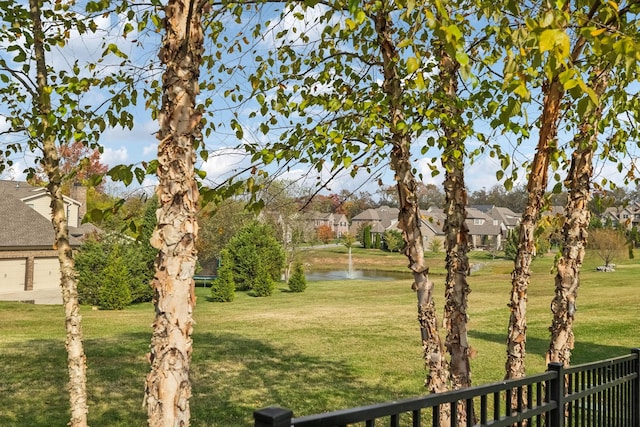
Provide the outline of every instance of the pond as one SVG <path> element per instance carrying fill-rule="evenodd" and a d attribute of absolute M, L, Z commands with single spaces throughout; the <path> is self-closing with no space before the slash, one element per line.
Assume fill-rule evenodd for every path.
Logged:
<path fill-rule="evenodd" d="M 403 279 L 408 280 L 412 279 L 409 271 L 405 272 L 382 271 L 376 270 L 355 270 L 350 273 L 345 270 L 327 270 L 325 271 L 309 271 L 305 273 L 307 281 L 321 281 L 344 280 L 401 280 Z"/>

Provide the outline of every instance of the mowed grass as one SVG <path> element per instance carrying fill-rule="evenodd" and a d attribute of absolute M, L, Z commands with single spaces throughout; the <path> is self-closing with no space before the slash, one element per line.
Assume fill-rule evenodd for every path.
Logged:
<path fill-rule="evenodd" d="M 284 284 L 270 298 L 255 298 L 240 292 L 233 303 L 208 302 L 208 288 L 197 288 L 192 371 L 193 396 L 191 400 L 192 426 L 252 426 L 252 410 L 273 405 L 287 407 L 302 415 L 424 394 L 424 372 L 416 313 L 416 298 L 410 280 L 378 281 L 312 282 L 303 294 L 288 293 Z M 64 426 L 68 421 L 66 354 L 64 347 L 64 314 L 61 306 L 38 306 L 15 303 L 0 303 L 0 402 L 0 426 Z M 151 303 L 112 312 L 82 307 L 85 348 L 88 362 L 89 420 L 92 426 L 146 426 L 146 411 L 142 406 L 153 311 Z M 640 326 L 637 320 L 640 309 L 640 263 L 634 260 L 620 261 L 615 273 L 596 273 L 599 260 L 590 253 L 583 269 L 575 329 L 577 342 L 572 361 L 577 364 L 626 354 L 640 343 Z M 476 352 L 472 365 L 475 385 L 503 379 L 511 262 L 473 253 L 472 263 L 479 265 L 469 279 L 472 289 L 469 306 L 471 344 Z M 529 298 L 527 367 L 530 374 L 543 371 L 551 318 L 549 307 L 553 294 L 552 256 L 534 261 Z M 354 251 L 355 265 L 375 264 L 394 270 L 407 266 L 403 256 L 367 251 Z M 309 251 L 307 257 L 311 265 L 324 258 L 323 265 L 346 263 L 344 247 Z M 428 259 L 437 288 L 437 307 L 442 315 L 444 264 L 441 256 Z"/>

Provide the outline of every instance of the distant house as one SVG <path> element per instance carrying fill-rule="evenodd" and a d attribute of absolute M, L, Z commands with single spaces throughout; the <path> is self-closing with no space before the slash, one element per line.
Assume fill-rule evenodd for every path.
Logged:
<path fill-rule="evenodd" d="M 354 235 L 357 235 L 361 228 L 366 225 L 370 225 L 372 226 L 378 223 L 381 223 L 381 219 L 376 209 L 368 209 L 351 218 L 350 233 Z"/>
<path fill-rule="evenodd" d="M 614 226 L 621 225 L 630 230 L 634 227 L 640 227 L 640 203 L 633 203 L 625 206 L 610 207 L 605 210 L 601 217 L 602 221 L 606 223 L 609 222 Z"/>
<path fill-rule="evenodd" d="M 25 182 L 0 180 L 0 219 L 4 225 L 0 230 L 0 294 L 18 294 L 17 300 L 30 300 L 29 293 L 36 290 L 59 289 L 60 272 L 57 252 L 53 249 L 54 245 L 54 233 L 51 221 L 51 198 L 45 188 L 32 186 Z M 90 224 L 81 224 L 81 219 L 86 211 L 86 193 L 84 188 L 75 186 L 71 189 L 75 197 L 64 197 L 69 229 L 71 247 L 78 247 L 82 236 L 97 229 Z"/>
<path fill-rule="evenodd" d="M 335 234 L 337 238 L 341 238 L 345 234 L 349 232 L 349 222 L 347 216 L 344 214 L 334 214 L 334 220 L 333 225 Z"/>
<path fill-rule="evenodd" d="M 500 221 L 481 211 L 473 208 L 467 208 L 467 214 L 466 223 L 468 227 L 471 240 L 471 244 L 472 248 L 477 249 L 500 248 L 502 245 L 502 229 Z"/>
<path fill-rule="evenodd" d="M 444 227 L 445 215 L 441 209 L 432 207 L 427 210 L 420 210 L 421 223 L 421 227 L 420 227 L 423 238 L 423 244 L 426 250 L 431 250 L 434 241 L 440 241 L 440 250 L 444 249 L 445 239 L 443 228 Z"/>
<path fill-rule="evenodd" d="M 307 224 L 310 224 L 310 229 L 316 230 L 321 226 L 329 226 L 333 232 L 335 237 L 339 238 L 349 231 L 349 224 L 346 215 L 334 213 L 325 213 L 314 211 L 304 213 Z"/>
<path fill-rule="evenodd" d="M 500 247 L 504 237 L 502 232 L 503 228 L 500 220 L 496 219 L 476 208 L 469 207 L 467 210 L 467 216 L 465 222 L 469 231 L 470 242 L 469 243 L 471 249 L 486 249 L 492 247 Z M 420 212 L 424 222 L 429 226 L 423 230 L 423 235 L 432 236 L 436 238 L 444 239 L 443 227 L 447 217 L 441 209 L 431 208 L 429 210 Z"/>
<path fill-rule="evenodd" d="M 501 228 L 502 234 L 502 238 L 504 239 L 508 238 L 509 233 L 516 228 L 519 224 L 521 220 L 521 214 L 515 213 L 509 208 L 501 207 L 494 207 L 485 212 L 491 217 L 499 222 Z"/>

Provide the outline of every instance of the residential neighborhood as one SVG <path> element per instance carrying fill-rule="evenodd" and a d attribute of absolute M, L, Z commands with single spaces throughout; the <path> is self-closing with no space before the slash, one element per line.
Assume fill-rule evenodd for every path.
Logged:
<path fill-rule="evenodd" d="M 60 274 L 57 252 L 53 249 L 54 239 L 54 232 L 52 227 L 50 206 L 51 200 L 46 188 L 30 186 L 27 182 L 0 180 L 0 219 L 5 226 L 0 228 L 0 299 L 32 301 L 38 296 L 46 295 L 53 302 L 57 303 L 61 301 L 59 284 Z M 97 229 L 92 224 L 81 224 L 81 219 L 86 212 L 86 189 L 80 186 L 72 186 L 70 197 L 64 197 L 70 235 L 70 243 L 73 248 L 78 248 L 84 235 Z"/>
<path fill-rule="evenodd" d="M 0 196 L 3 202 L 0 206 L 0 216 L 5 224 L 13 226 L 0 228 L 0 299 L 34 302 L 44 291 L 47 295 L 47 302 L 60 303 L 59 280 L 60 276 L 57 254 L 53 247 L 54 235 L 50 219 L 50 198 L 45 188 L 31 185 L 23 181 L 0 180 Z M 371 241 L 381 241 L 386 230 L 399 231 L 398 224 L 399 208 L 387 205 L 365 209 L 349 219 L 344 213 L 327 213 L 314 210 L 298 212 L 286 222 L 278 212 L 264 212 L 259 216 L 262 220 L 280 224 L 285 234 L 280 238 L 284 241 L 291 240 L 292 226 L 302 231 L 303 241 L 310 242 L 317 238 L 320 227 L 330 231 L 331 239 L 341 239 L 348 233 L 361 240 L 363 229 L 369 230 Z M 486 204 L 468 206 L 466 222 L 470 237 L 470 248 L 476 250 L 501 250 L 511 230 L 517 227 L 521 214 L 504 207 Z M 70 233 L 70 242 L 74 250 L 80 248 L 84 236 L 97 230 L 95 226 L 89 223 L 82 224 L 82 219 L 86 212 L 87 192 L 85 187 L 75 184 L 64 198 Z M 444 233 L 445 213 L 439 208 L 431 207 L 420 211 L 423 247 L 444 249 Z M 624 207 L 607 209 L 600 219 L 614 225 L 623 224 L 629 229 L 640 224 L 640 204 L 636 203 Z M 561 215 L 563 207 L 553 206 L 543 213 L 549 215 Z"/>

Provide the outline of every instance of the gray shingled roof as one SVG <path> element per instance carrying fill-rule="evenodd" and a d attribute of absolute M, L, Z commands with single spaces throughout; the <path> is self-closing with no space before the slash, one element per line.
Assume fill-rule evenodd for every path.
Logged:
<path fill-rule="evenodd" d="M 521 214 L 514 213 L 511 209 L 503 207 L 494 207 L 487 213 L 492 217 L 502 222 L 508 227 L 515 227 L 520 220 Z"/>
<path fill-rule="evenodd" d="M 373 222 L 380 221 L 380 217 L 375 209 L 368 209 L 353 217 L 351 221 L 369 221 Z"/>
<path fill-rule="evenodd" d="M 42 187 L 34 187 L 24 181 L 20 181 L 0 180 L 0 193 L 5 194 L 10 194 L 20 200 L 39 194 L 46 191 L 46 189 Z"/>
<path fill-rule="evenodd" d="M 0 180 L 0 223 L 5 226 L 0 227 L 0 250 L 52 249 L 54 241 L 54 231 L 50 220 L 44 217 L 20 200 L 42 193 L 46 189 L 32 186 L 25 182 Z M 81 242 L 71 234 L 69 243 L 73 246 L 79 246 Z"/>
<path fill-rule="evenodd" d="M 392 207 L 384 206 L 380 206 L 376 211 L 381 221 L 382 226 L 386 229 L 391 226 L 394 222 L 398 220 L 399 210 L 400 209 Z"/>
<path fill-rule="evenodd" d="M 40 248 L 44 247 L 49 249 L 53 246 L 54 236 L 54 232 L 50 221 L 49 221 L 34 210 L 28 207 L 13 194 L 8 193 L 4 193 L 1 198 L 0 207 L 0 222 L 6 226 L 0 227 L 0 248 L 8 249 L 11 248 Z"/>

